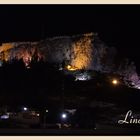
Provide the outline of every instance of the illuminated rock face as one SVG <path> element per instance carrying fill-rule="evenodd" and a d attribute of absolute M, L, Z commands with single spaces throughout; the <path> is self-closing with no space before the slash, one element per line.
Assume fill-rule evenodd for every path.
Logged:
<path fill-rule="evenodd" d="M 126 62 L 121 61 L 117 63 L 115 63 L 116 56 L 117 52 L 115 48 L 106 46 L 98 37 L 96 34 L 90 33 L 89 34 L 85 34 L 73 36 L 68 36 L 56 37 L 50 38 L 36 42 L 21 42 L 3 43 L 0 47 L 0 66 L 2 66 L 3 61 L 10 61 L 13 59 L 23 59 L 24 62 L 26 67 L 28 68 L 30 63 L 32 59 L 36 57 L 37 61 L 42 60 L 47 61 L 51 63 L 61 64 L 65 64 L 65 69 L 66 67 L 69 71 L 73 71 L 81 69 L 88 70 L 88 69 L 102 72 L 103 73 L 116 73 L 123 76 L 125 81 L 126 85 L 128 85 L 127 81 L 130 81 L 131 85 L 132 85 L 136 88 L 140 89 L 140 79 L 136 71 L 136 69 L 135 65 L 126 61 Z M 84 74 L 76 75 L 77 80 L 86 80 L 91 78 L 85 73 Z"/>
<path fill-rule="evenodd" d="M 41 57 L 39 53 L 37 52 L 36 51 L 38 46 L 38 42 L 14 42 L 12 43 L 3 43 L 1 47 L 0 48 L 0 60 L 3 61 L 11 61 L 13 59 L 23 59 L 23 60 L 25 64 L 26 67 L 30 62 L 32 58 L 32 57 L 36 52 L 39 58 Z"/>
<path fill-rule="evenodd" d="M 93 34 L 91 32 L 90 34 L 86 34 L 68 37 L 57 37 L 51 38 L 37 42 L 19 42 L 7 43 L 3 43 L 1 47 L 0 45 L 0 60 L 3 61 L 9 61 L 13 59 L 23 59 L 24 62 L 26 66 L 29 64 L 32 59 L 33 56 L 37 56 L 38 60 L 41 59 L 45 60 L 43 61 L 48 61 L 53 63 L 57 63 L 61 64 L 61 63 L 65 62 L 66 65 L 71 65 L 71 66 L 76 68 L 77 69 L 88 69 L 92 62 L 92 54 L 93 46 L 92 42 L 93 38 Z"/>
<path fill-rule="evenodd" d="M 89 67 L 91 64 L 93 56 L 92 57 L 92 52 L 93 48 L 92 39 L 89 39 L 89 37 L 85 35 L 84 37 L 77 41 L 72 44 L 72 54 L 71 65 L 79 69 L 84 69 L 89 68 Z"/>

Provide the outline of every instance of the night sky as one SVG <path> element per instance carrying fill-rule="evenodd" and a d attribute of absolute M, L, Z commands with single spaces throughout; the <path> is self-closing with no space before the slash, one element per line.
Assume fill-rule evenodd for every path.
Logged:
<path fill-rule="evenodd" d="M 71 35 L 90 32 L 94 32 L 98 33 L 101 40 L 105 42 L 106 45 L 116 47 L 121 55 L 128 57 L 136 63 L 138 70 L 140 74 L 140 66 L 139 62 L 140 58 L 139 52 L 140 44 L 140 5 L 62 5 L 4 5 L 0 5 L 0 42 L 27 41 L 37 41 L 41 39 L 48 37 L 56 36 Z"/>

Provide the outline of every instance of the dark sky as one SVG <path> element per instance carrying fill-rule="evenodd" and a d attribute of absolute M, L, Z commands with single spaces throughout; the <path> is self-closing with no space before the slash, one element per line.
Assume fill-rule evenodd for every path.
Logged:
<path fill-rule="evenodd" d="M 139 52 L 140 42 L 140 5 L 62 5 L 4 5 L 0 5 L 0 41 L 3 42 L 20 41 L 24 41 L 29 40 L 27 41 L 39 40 L 42 38 L 61 35 L 70 35 L 89 32 L 97 32 L 102 41 L 104 41 L 108 46 L 112 46 L 116 47 L 119 51 L 121 55 L 124 55 L 135 61 L 138 68 L 140 71 L 140 66 L 139 62 L 140 58 Z"/>

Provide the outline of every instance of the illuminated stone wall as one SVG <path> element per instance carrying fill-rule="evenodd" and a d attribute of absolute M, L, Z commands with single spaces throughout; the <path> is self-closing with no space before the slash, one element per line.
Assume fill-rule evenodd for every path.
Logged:
<path fill-rule="evenodd" d="M 93 57 L 92 55 L 93 49 L 92 38 L 89 38 L 89 35 L 84 35 L 83 37 L 76 41 L 72 44 L 72 54 L 71 65 L 79 69 L 83 69 L 87 68 L 91 65 Z"/>
<path fill-rule="evenodd" d="M 4 61 L 9 61 L 13 59 L 23 59 L 25 65 L 28 65 L 32 59 L 32 58 L 35 54 L 40 60 L 42 58 L 43 60 L 48 61 L 54 63 L 61 63 L 65 62 L 66 65 L 70 65 L 78 69 L 88 68 L 91 63 L 93 57 L 92 56 L 92 52 L 93 46 L 92 42 L 93 38 L 93 34 L 91 32 L 90 34 L 86 34 L 74 36 L 67 36 L 48 38 L 48 39 L 37 42 L 21 42 L 3 43 L 0 47 L 0 59 L 1 61 L 6 60 Z"/>

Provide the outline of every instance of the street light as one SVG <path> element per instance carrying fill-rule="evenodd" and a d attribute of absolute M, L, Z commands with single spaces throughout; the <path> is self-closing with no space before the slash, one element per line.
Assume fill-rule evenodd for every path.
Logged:
<path fill-rule="evenodd" d="M 23 110 L 26 111 L 29 109 L 27 107 L 23 107 Z"/>
<path fill-rule="evenodd" d="M 62 119 L 66 119 L 67 118 L 67 114 L 66 113 L 62 113 L 61 117 Z"/>
<path fill-rule="evenodd" d="M 117 79 L 113 79 L 112 82 L 113 85 L 117 85 L 118 84 L 118 80 Z"/>

